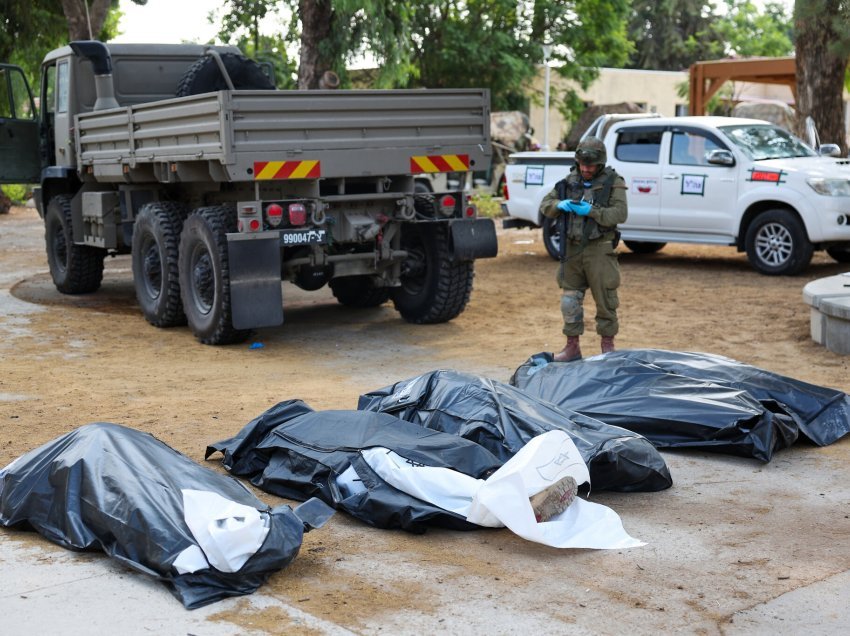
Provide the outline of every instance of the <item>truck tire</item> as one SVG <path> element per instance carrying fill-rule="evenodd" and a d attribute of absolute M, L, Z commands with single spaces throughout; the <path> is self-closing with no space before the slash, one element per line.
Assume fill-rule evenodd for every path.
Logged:
<path fill-rule="evenodd" d="M 636 254 L 651 254 L 659 251 L 667 244 L 664 242 L 630 241 L 624 241 L 625 246 L 628 247 L 630 251 Z"/>
<path fill-rule="evenodd" d="M 449 228 L 447 223 L 418 223 L 405 225 L 402 230 L 401 247 L 410 254 L 402 265 L 401 286 L 393 289 L 391 295 L 395 308 L 407 322 L 419 324 L 430 324 L 446 322 L 458 316 L 464 309 L 471 294 L 474 272 L 473 261 L 456 262 L 452 259 L 449 247 Z"/>
<path fill-rule="evenodd" d="M 81 294 L 94 292 L 100 288 L 103 277 L 105 250 L 91 246 L 77 245 L 73 243 L 71 201 L 66 195 L 57 195 L 52 198 L 48 204 L 44 219 L 46 248 L 50 273 L 57 290 L 65 294 Z"/>
<path fill-rule="evenodd" d="M 379 306 L 388 300 L 390 296 L 390 289 L 386 287 L 376 287 L 371 276 L 349 276 L 331 280 L 329 284 L 334 296 L 341 305 L 356 308 L 370 308 Z"/>
<path fill-rule="evenodd" d="M 558 219 L 555 218 L 543 217 L 542 222 L 542 233 L 544 245 L 549 256 L 555 260 L 560 260 L 560 232 L 558 224 Z"/>
<path fill-rule="evenodd" d="M 827 254 L 837 262 L 842 263 L 846 263 L 850 262 L 850 247 L 845 246 L 843 247 L 832 247 L 826 249 Z"/>
<path fill-rule="evenodd" d="M 136 296 L 145 318 L 152 325 L 163 328 L 187 324 L 181 301 L 178 267 L 179 244 L 185 210 L 181 205 L 169 202 L 151 202 L 142 207 L 134 223 L 132 243 L 132 268 Z"/>
<path fill-rule="evenodd" d="M 745 239 L 746 253 L 751 264 L 759 272 L 766 275 L 795 275 L 803 271 L 811 261 L 814 249 L 806 234 L 804 226 L 793 212 L 783 209 L 773 209 L 761 213 L 752 222 L 748 228 Z"/>
<path fill-rule="evenodd" d="M 234 216 L 231 209 L 225 206 L 197 208 L 184 222 L 180 240 L 178 264 L 180 289 L 184 312 L 192 332 L 201 343 L 216 345 L 241 342 L 250 335 L 250 330 L 237 330 L 232 325 L 232 312 L 229 279 L 229 266 L 226 233 L 236 231 Z"/>
<path fill-rule="evenodd" d="M 183 75 L 178 85 L 176 96 L 181 97 L 225 90 L 228 86 L 214 58 L 210 56 L 204 56 L 192 64 Z M 235 53 L 221 53 L 221 57 L 235 88 L 245 90 L 274 90 L 274 86 L 256 62 Z"/>

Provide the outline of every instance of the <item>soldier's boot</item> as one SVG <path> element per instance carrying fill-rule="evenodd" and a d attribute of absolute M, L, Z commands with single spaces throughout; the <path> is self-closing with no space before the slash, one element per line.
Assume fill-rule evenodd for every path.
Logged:
<path fill-rule="evenodd" d="M 574 501 L 577 491 L 577 482 L 572 476 L 566 476 L 529 498 L 537 523 L 545 522 L 561 514 Z"/>
<path fill-rule="evenodd" d="M 568 336 L 567 343 L 561 351 L 554 355 L 554 361 L 563 362 L 567 362 L 579 359 L 582 357 L 579 342 L 579 336 Z"/>
<path fill-rule="evenodd" d="M 601 337 L 601 351 L 603 354 L 613 352 L 615 351 L 614 339 L 613 335 L 609 337 Z"/>

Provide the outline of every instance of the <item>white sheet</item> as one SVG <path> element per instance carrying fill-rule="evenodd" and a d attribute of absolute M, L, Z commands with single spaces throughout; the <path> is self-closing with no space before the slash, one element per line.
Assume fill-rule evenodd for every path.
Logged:
<path fill-rule="evenodd" d="M 172 565 L 181 573 L 193 572 L 206 567 L 206 561 L 221 572 L 237 572 L 262 545 L 269 531 L 268 517 L 253 507 L 237 503 L 214 492 L 183 489 L 184 518 L 200 549 L 191 546 L 182 552 Z"/>
<path fill-rule="evenodd" d="M 544 523 L 536 521 L 529 497 L 570 474 L 578 484 L 589 483 L 588 469 L 571 439 L 562 431 L 550 431 L 535 438 L 486 480 L 479 480 L 450 469 L 423 466 L 409 461 L 386 448 L 373 448 L 362 451 L 364 458 L 380 477 L 393 486 L 417 498 L 466 517 L 470 522 L 486 527 L 506 527 L 525 539 L 554 547 L 570 548 L 619 549 L 646 545 L 626 534 L 619 517 L 613 510 L 577 497 L 565 512 Z"/>

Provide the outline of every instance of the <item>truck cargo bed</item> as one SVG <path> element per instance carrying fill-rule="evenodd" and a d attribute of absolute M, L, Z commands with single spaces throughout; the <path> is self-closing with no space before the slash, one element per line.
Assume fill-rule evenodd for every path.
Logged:
<path fill-rule="evenodd" d="M 485 169 L 490 160 L 489 95 L 487 89 L 294 91 L 222 91 L 82 114 L 78 116 L 77 158 L 83 172 L 101 181 L 145 181 L 153 174 L 158 181 L 184 180 L 247 181 L 262 179 L 373 176 L 430 172 L 441 172 Z"/>

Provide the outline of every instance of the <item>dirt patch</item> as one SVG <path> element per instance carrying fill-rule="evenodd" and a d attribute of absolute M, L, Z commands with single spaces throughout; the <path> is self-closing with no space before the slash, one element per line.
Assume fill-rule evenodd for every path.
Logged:
<path fill-rule="evenodd" d="M 327 289 L 311 293 L 284 286 L 285 325 L 259 331 L 247 343 L 219 348 L 197 344 L 187 328 L 157 329 L 146 323 L 137 309 L 128 257 L 108 259 L 103 289 L 94 295 L 62 296 L 51 285 L 44 254 L 42 228 L 35 211 L 15 207 L 0 222 L 0 448 L 0 464 L 89 421 L 111 421 L 147 431 L 200 463 L 222 472 L 219 461 L 203 462 L 205 445 L 231 436 L 252 418 L 283 399 L 302 398 L 315 409 L 356 408 L 358 395 L 437 368 L 452 368 L 505 381 L 532 353 L 559 350 L 563 343 L 554 263 L 546 254 L 537 230 L 499 231 L 499 258 L 477 262 L 474 292 L 468 310 L 450 324 L 410 326 L 388 304 L 361 312 L 339 306 Z M 845 440 L 824 450 L 803 445 L 782 453 L 768 466 L 746 460 L 685 453 L 665 453 L 676 485 L 663 493 L 625 495 L 603 492 L 594 498 L 618 511 L 631 534 L 647 541 L 648 547 L 629 551 L 559 551 L 519 540 L 506 531 L 457 532 L 431 531 L 421 536 L 379 531 L 338 514 L 325 529 L 308 534 L 293 566 L 273 576 L 261 592 L 282 604 L 362 634 L 444 630 L 462 633 L 562 630 L 616 631 L 639 620 L 647 628 L 675 625 L 712 633 L 735 612 L 850 567 L 850 557 L 833 529 L 846 525 L 846 467 L 850 446 Z M 832 354 L 809 339 L 809 310 L 800 297 L 805 282 L 847 270 L 819 252 L 804 277 L 759 276 L 733 248 L 669 246 L 656 255 L 635 255 L 623 249 L 619 346 L 717 353 L 819 385 L 850 391 L 850 358 Z M 218 619 L 265 633 L 317 633 L 277 607 L 257 608 L 244 599 L 218 614 Z M 586 306 L 588 332 L 581 343 L 586 355 L 598 352 L 589 299 Z M 257 492 L 273 506 L 281 499 Z"/>

